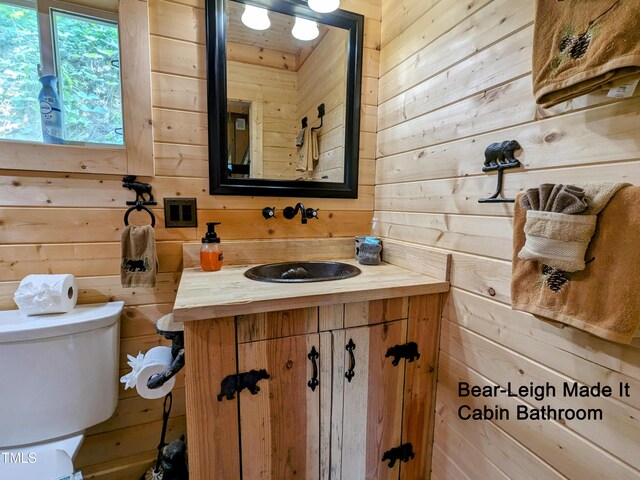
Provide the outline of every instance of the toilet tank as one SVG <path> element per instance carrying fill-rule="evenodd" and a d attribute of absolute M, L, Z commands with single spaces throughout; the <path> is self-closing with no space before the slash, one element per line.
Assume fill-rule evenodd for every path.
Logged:
<path fill-rule="evenodd" d="M 109 418 L 115 410 L 118 398 L 119 350 L 119 320 L 124 302 L 111 302 L 102 304 L 76 306 L 70 313 L 35 316 L 27 316 L 16 310 L 0 312 L 0 449 L 36 443 L 82 431 Z"/>

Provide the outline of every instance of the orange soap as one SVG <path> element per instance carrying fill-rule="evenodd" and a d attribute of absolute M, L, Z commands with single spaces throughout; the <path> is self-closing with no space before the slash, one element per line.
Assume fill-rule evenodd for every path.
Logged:
<path fill-rule="evenodd" d="M 215 231 L 215 226 L 221 224 L 218 222 L 207 222 L 208 231 L 202 239 L 202 246 L 200 252 L 200 262 L 201 268 L 205 271 L 218 271 L 222 268 L 223 258 L 222 249 L 220 245 L 220 240 Z"/>
<path fill-rule="evenodd" d="M 204 271 L 217 271 L 222 268 L 223 258 L 223 254 L 221 250 L 216 251 L 200 251 L 200 262 L 201 266 Z"/>

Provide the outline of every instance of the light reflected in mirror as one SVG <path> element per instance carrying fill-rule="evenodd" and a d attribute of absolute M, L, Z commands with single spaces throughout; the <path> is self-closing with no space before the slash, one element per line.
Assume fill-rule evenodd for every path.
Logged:
<path fill-rule="evenodd" d="M 226 2 L 227 108 L 228 169 L 230 178 L 341 182 L 345 181 L 345 110 L 347 90 L 348 30 L 326 25 L 311 25 L 307 22 L 298 22 L 295 32 L 296 17 L 272 11 L 268 11 L 269 27 L 262 30 L 251 29 L 243 22 L 244 4 L 230 0 Z M 298 39 L 316 37 L 309 40 Z"/>

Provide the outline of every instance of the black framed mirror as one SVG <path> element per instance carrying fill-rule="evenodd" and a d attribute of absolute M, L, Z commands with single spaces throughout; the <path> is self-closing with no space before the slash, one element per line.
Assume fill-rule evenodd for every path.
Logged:
<path fill-rule="evenodd" d="M 230 195 L 301 197 L 357 198 L 364 16 L 340 10 L 329 13 L 318 13 L 308 8 L 306 0 L 206 0 L 207 38 L 207 60 L 210 194 Z"/>

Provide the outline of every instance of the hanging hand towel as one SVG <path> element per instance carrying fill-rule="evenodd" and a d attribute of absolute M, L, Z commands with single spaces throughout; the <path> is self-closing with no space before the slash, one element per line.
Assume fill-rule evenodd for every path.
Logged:
<path fill-rule="evenodd" d="M 546 108 L 599 89 L 609 89 L 640 77 L 640 0 L 537 0 L 533 47 L 533 90 L 537 103 Z"/>
<path fill-rule="evenodd" d="M 319 153 L 318 136 L 317 131 L 311 128 L 306 128 L 304 131 L 303 145 L 298 148 L 297 154 L 298 156 L 296 164 L 296 171 L 304 172 L 307 171 L 313 171 L 315 167 L 315 163 L 319 158 Z"/>
<path fill-rule="evenodd" d="M 525 230 L 526 209 L 516 201 L 514 217 L 514 250 L 511 291 L 513 309 L 527 312 L 561 322 L 589 332 L 600 337 L 619 343 L 630 343 L 640 324 L 640 250 L 638 246 L 640 227 L 640 187 L 621 188 L 598 215 L 597 228 L 586 252 L 586 258 L 592 259 L 583 271 L 568 273 L 540 262 L 522 260 L 517 254 L 525 244 Z M 602 201 L 595 198 L 594 209 L 600 208 Z M 586 210 L 586 215 L 593 215 L 592 210 Z M 585 215 L 569 215 L 573 217 L 580 217 Z"/>
<path fill-rule="evenodd" d="M 150 225 L 139 226 L 127 225 L 122 234 L 121 245 L 122 249 L 121 262 L 121 283 L 123 287 L 154 287 L 156 283 L 157 269 L 157 260 L 154 228 Z"/>
<path fill-rule="evenodd" d="M 304 138 L 307 127 L 303 127 L 298 133 L 296 137 L 296 146 L 297 148 L 302 147 L 302 146 L 304 143 Z"/>
<path fill-rule="evenodd" d="M 520 205 L 527 209 L 524 230 L 526 242 L 517 255 L 521 260 L 537 261 L 547 266 L 567 272 L 575 272 L 585 269 L 585 254 L 596 228 L 597 216 L 619 189 L 630 184 L 598 182 L 581 186 L 556 184 L 543 184 L 536 189 L 528 189 L 524 196 L 520 198 Z"/>

